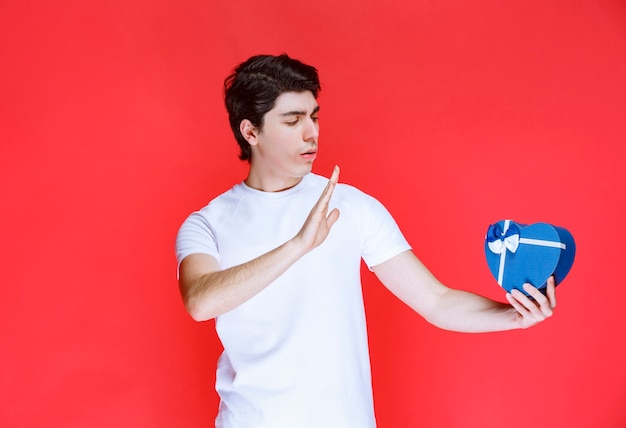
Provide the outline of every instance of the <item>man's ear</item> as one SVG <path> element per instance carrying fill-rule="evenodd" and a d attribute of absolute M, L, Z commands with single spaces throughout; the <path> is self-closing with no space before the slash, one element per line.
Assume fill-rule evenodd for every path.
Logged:
<path fill-rule="evenodd" d="M 240 122 L 240 131 L 242 135 L 251 146 L 257 144 L 258 129 L 252 124 L 250 120 L 245 119 Z"/>

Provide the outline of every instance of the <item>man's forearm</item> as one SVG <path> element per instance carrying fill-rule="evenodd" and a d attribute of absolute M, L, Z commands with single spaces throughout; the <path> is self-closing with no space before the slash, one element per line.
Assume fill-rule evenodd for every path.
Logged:
<path fill-rule="evenodd" d="M 527 328 L 535 325 L 552 316 L 556 301 L 554 277 L 549 277 L 544 295 L 540 290 L 528 284 L 523 285 L 527 295 L 516 289 L 506 295 L 509 305 L 491 300 L 472 293 L 448 288 L 440 297 L 435 308 L 432 322 L 442 328 L 462 332 L 488 332 Z"/>
<path fill-rule="evenodd" d="M 519 315 L 515 309 L 510 305 L 494 301 L 473 293 L 449 288 L 439 299 L 427 319 L 430 322 L 440 328 L 453 331 L 471 333 L 502 331 L 514 329 L 523 327 L 518 323 Z"/>
<path fill-rule="evenodd" d="M 259 257 L 242 264 L 223 270 L 216 270 L 191 279 L 181 290 L 186 307 L 191 316 L 197 321 L 202 321 L 214 318 L 233 309 L 257 294 L 280 276 L 305 253 L 294 239 Z"/>

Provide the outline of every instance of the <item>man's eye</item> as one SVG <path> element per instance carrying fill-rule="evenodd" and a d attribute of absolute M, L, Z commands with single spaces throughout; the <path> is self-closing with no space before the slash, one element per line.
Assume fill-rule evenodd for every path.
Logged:
<path fill-rule="evenodd" d="M 295 121 L 291 121 L 285 122 L 288 126 L 295 126 L 298 122 L 298 120 L 293 120 Z"/>
<path fill-rule="evenodd" d="M 319 119 L 318 116 L 313 116 L 310 118 L 314 121 L 312 122 L 318 122 Z"/>

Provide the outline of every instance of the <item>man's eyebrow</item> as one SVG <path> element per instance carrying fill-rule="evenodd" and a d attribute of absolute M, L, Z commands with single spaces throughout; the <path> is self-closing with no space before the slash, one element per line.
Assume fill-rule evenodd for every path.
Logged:
<path fill-rule="evenodd" d="M 306 115 L 306 111 L 302 111 L 294 110 L 295 111 L 291 111 L 280 114 L 281 117 L 290 116 L 298 116 Z M 314 114 L 318 113 L 320 109 L 319 105 L 315 107 L 312 113 L 313 114 Z"/>

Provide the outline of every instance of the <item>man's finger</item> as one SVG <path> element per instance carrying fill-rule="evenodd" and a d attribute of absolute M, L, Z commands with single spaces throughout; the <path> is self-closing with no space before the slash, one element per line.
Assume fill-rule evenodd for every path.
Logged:
<path fill-rule="evenodd" d="M 334 183 L 335 185 L 338 181 L 339 173 L 340 173 L 340 169 L 338 165 L 336 165 L 333 170 L 333 173 L 331 174 L 330 181 Z"/>
<path fill-rule="evenodd" d="M 337 184 L 339 173 L 339 167 L 336 165 L 329 180 L 316 205 L 324 212 L 325 212 L 327 208 L 335 186 Z"/>
<path fill-rule="evenodd" d="M 333 192 L 334 188 L 338 181 L 339 173 L 340 171 L 338 166 L 335 166 L 331 175 L 331 176 L 323 193 L 323 197 L 328 197 L 329 200 Z"/>
<path fill-rule="evenodd" d="M 523 288 L 534 300 L 529 308 L 532 313 L 539 317 L 550 317 L 553 313 L 551 305 L 547 297 L 540 291 L 535 287 L 530 284 L 524 284 Z"/>
<path fill-rule="evenodd" d="M 509 302 L 517 311 L 519 313 L 523 316 L 525 316 L 528 312 L 528 311 L 524 306 L 520 304 L 517 300 L 511 293 L 506 293 L 506 297 Z"/>
<path fill-rule="evenodd" d="M 555 292 L 556 285 L 554 276 L 551 276 L 548 280 L 547 291 L 546 289 L 548 299 L 552 308 L 555 308 L 557 303 L 556 298 L 556 290 Z"/>
<path fill-rule="evenodd" d="M 340 215 L 339 209 L 335 208 L 330 212 L 326 220 L 327 222 L 327 227 L 330 229 L 333 225 L 338 219 Z"/>

